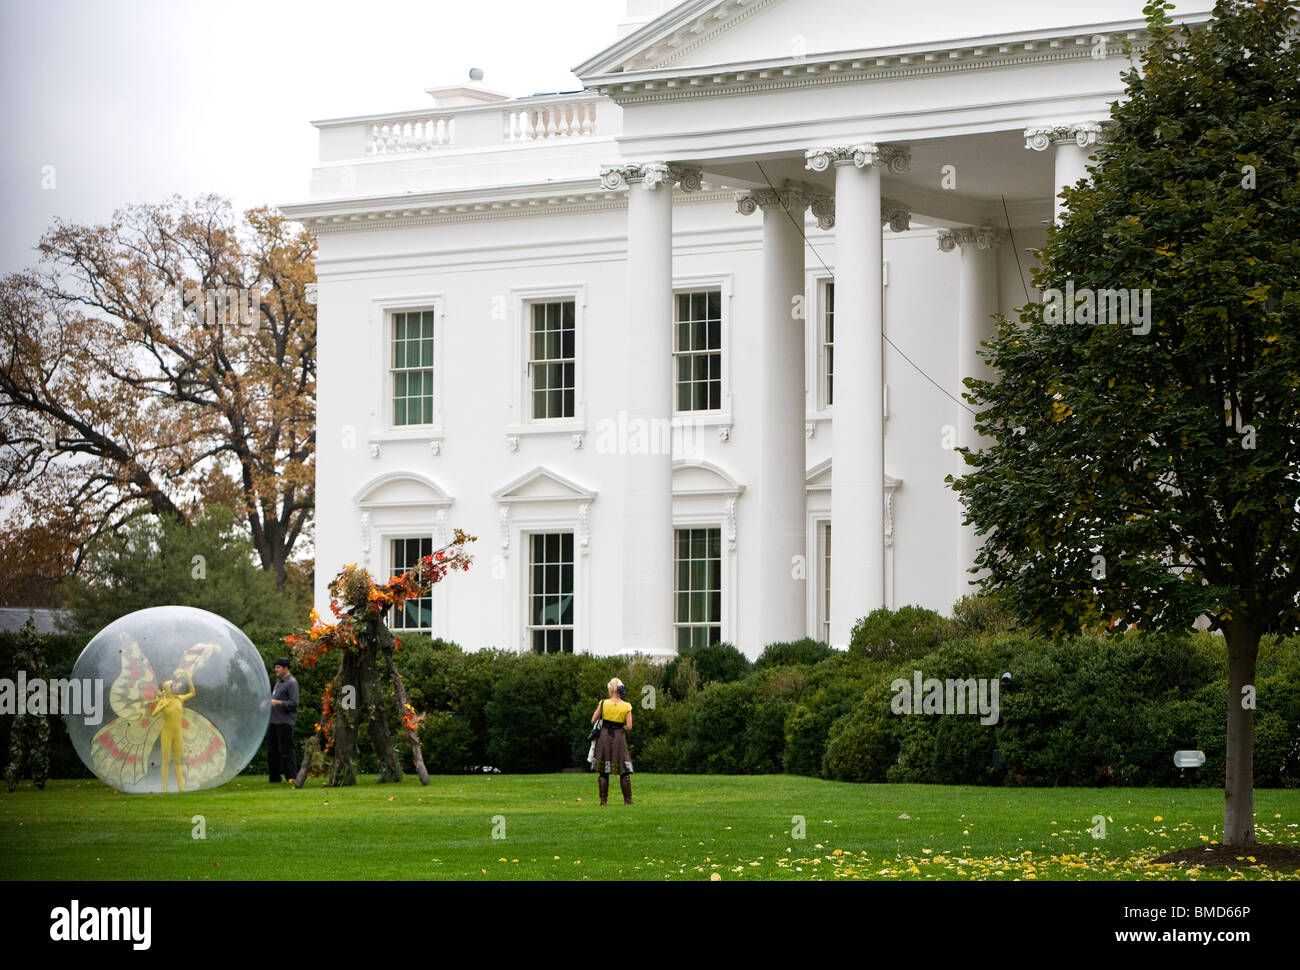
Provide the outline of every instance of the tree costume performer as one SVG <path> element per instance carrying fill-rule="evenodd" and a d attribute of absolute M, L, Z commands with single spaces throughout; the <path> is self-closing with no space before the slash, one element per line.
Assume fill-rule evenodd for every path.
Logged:
<path fill-rule="evenodd" d="M 35 788 L 42 791 L 49 776 L 49 725 L 46 716 L 25 713 L 25 704 L 19 703 L 11 731 L 5 779 L 6 788 L 11 794 L 15 789 L 18 779 L 30 772 Z M 47 673 L 39 638 L 30 615 L 20 632 L 15 655 L 15 671 L 25 670 L 29 679 L 44 679 Z"/>

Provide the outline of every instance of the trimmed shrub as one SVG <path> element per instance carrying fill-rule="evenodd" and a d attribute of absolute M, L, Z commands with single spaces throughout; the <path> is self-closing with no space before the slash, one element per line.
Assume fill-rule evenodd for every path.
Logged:
<path fill-rule="evenodd" d="M 745 772 L 746 734 L 753 721 L 756 704 L 754 685 L 748 681 L 736 683 L 716 683 L 701 691 L 694 702 L 688 719 L 685 757 L 691 771 L 700 773 L 736 774 Z"/>
<path fill-rule="evenodd" d="M 671 683 L 676 681 L 678 667 L 684 659 L 690 658 L 697 670 L 701 686 L 713 683 L 728 683 L 738 681 L 749 675 L 752 669 L 750 661 L 735 647 L 727 642 L 684 649 L 678 657 L 668 663 L 664 681 Z"/>
<path fill-rule="evenodd" d="M 934 611 L 917 606 L 905 606 L 896 611 L 879 608 L 857 622 L 851 630 L 849 652 L 855 656 L 878 659 L 902 659 L 919 657 L 936 648 L 940 643 L 956 634 L 957 628 L 953 621 L 943 617 Z"/>
<path fill-rule="evenodd" d="M 805 638 L 797 641 L 772 643 L 768 645 L 754 665 L 754 670 L 757 671 L 772 667 L 799 665 L 814 665 L 830 657 L 835 651 L 826 643 L 809 638 Z"/>

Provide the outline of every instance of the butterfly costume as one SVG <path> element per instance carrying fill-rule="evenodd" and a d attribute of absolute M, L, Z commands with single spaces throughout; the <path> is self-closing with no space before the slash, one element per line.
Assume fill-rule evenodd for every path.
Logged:
<path fill-rule="evenodd" d="M 192 675 L 220 649 L 215 644 L 197 643 L 186 651 L 171 680 L 160 685 L 153 669 L 137 642 L 125 633 L 120 633 L 121 671 L 110 689 L 109 703 L 116 716 L 93 737 L 91 753 L 96 774 L 119 789 L 139 782 L 153 765 L 152 756 L 160 740 L 162 748 L 161 771 L 163 793 L 168 790 L 168 769 L 173 766 L 178 790 L 183 791 L 187 780 L 196 787 L 220 775 L 226 764 L 227 744 L 221 732 L 204 716 L 183 706 L 196 695 Z M 189 692 L 181 694 L 187 683 Z"/>

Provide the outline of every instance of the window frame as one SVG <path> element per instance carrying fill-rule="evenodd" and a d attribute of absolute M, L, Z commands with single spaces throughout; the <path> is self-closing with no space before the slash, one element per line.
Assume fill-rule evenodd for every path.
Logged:
<path fill-rule="evenodd" d="M 522 585 L 524 598 L 523 627 L 523 647 L 520 652 L 538 653 L 533 644 L 533 633 L 538 630 L 571 630 L 572 654 L 580 653 L 578 636 L 580 611 L 582 605 L 579 595 L 579 575 L 580 563 L 579 536 L 575 528 L 530 528 L 520 531 L 520 547 L 527 550 L 527 555 L 520 558 L 525 559 L 525 579 Z M 533 558 L 533 541 L 536 537 L 548 535 L 570 536 L 571 556 L 567 563 L 572 570 L 571 593 L 571 622 L 567 624 L 549 624 L 537 625 L 532 622 L 532 578 L 535 564 Z M 560 565 L 565 565 L 565 561 L 561 558 Z"/>
<path fill-rule="evenodd" d="M 525 369 L 527 376 L 524 407 L 528 412 L 528 422 L 538 424 L 572 420 L 576 417 L 577 401 L 577 305 L 574 299 L 534 299 L 526 301 L 526 338 Z M 539 392 L 536 367 L 560 365 L 570 362 L 573 368 L 572 413 L 538 418 L 536 412 L 536 397 Z M 563 337 L 560 338 L 560 357 L 535 358 L 536 317 L 538 309 L 553 306 L 560 307 L 560 334 L 564 333 L 563 307 L 573 304 L 573 357 L 563 357 Z M 549 394 L 557 389 L 548 387 L 540 393 Z M 564 388 L 561 384 L 560 392 L 562 403 Z"/>
<path fill-rule="evenodd" d="M 728 642 L 728 588 L 729 578 L 726 527 L 722 521 L 680 521 L 675 519 L 673 526 L 673 629 L 674 633 L 673 650 L 680 655 L 681 629 L 718 627 L 718 642 Z M 678 533 L 685 530 L 714 530 L 718 531 L 718 620 L 699 623 L 678 620 L 677 611 L 678 598 L 681 594 L 678 584 L 678 566 L 681 561 L 677 556 Z"/>
<path fill-rule="evenodd" d="M 717 425 L 732 425 L 731 330 L 733 292 L 733 278 L 731 273 L 674 275 L 672 291 L 673 306 L 670 324 L 672 328 L 672 359 L 671 374 L 673 411 L 672 424 L 675 429 L 694 424 Z M 678 409 L 677 344 L 677 299 L 679 295 L 717 289 L 720 294 L 720 382 L 719 407 L 715 409 L 683 411 Z"/>
<path fill-rule="evenodd" d="M 440 292 L 376 298 L 371 301 L 371 326 L 378 332 L 378 339 L 371 344 L 378 347 L 378 360 L 372 359 L 371 366 L 379 368 L 381 374 L 375 407 L 375 426 L 368 435 L 370 445 L 396 440 L 416 440 L 441 441 L 445 435 L 444 414 L 446 381 L 445 297 Z M 433 402 L 431 423 L 396 425 L 393 420 L 393 405 L 395 388 L 392 354 L 396 313 L 417 312 L 433 312 Z"/>
<path fill-rule="evenodd" d="M 438 350 L 436 337 L 437 315 L 433 308 L 408 308 L 387 310 L 386 344 L 388 396 L 387 425 L 393 431 L 403 431 L 428 428 L 434 426 L 434 413 L 438 396 L 437 374 Z M 397 341 L 396 332 L 398 316 L 419 315 L 422 328 L 425 313 L 431 316 L 430 352 L 432 359 L 427 367 L 422 364 L 415 367 L 405 366 L 398 369 L 393 362 Z M 430 406 L 430 421 L 409 421 L 398 424 L 394 414 L 396 403 L 396 385 L 399 374 L 428 371 L 432 385 L 429 396 Z M 417 341 L 421 348 L 425 342 L 422 331 Z M 409 349 L 409 338 L 403 338 Z M 410 395 L 403 400 L 412 400 Z"/>
<path fill-rule="evenodd" d="M 831 557 L 833 550 L 831 539 L 832 520 L 828 518 L 816 519 L 815 530 L 816 553 L 815 622 L 816 638 L 830 645 L 830 601 Z"/>
<path fill-rule="evenodd" d="M 433 533 L 424 534 L 386 534 L 383 540 L 384 546 L 383 559 L 387 568 L 384 575 L 391 576 L 399 575 L 393 552 L 393 542 L 416 540 L 429 543 L 430 553 L 436 548 Z M 430 623 L 429 628 L 419 627 L 398 627 L 392 622 L 396 615 L 391 609 L 388 616 L 388 626 L 395 636 L 407 633 L 423 634 L 433 638 L 435 627 L 433 620 L 437 610 L 434 598 L 435 590 L 431 589 L 428 595 L 420 598 L 429 601 Z"/>
<path fill-rule="evenodd" d="M 509 436 L 547 434 L 583 434 L 586 430 L 586 337 L 587 284 L 582 283 L 511 287 L 509 291 L 514 337 L 511 417 L 504 432 Z M 572 416 L 549 418 L 535 418 L 532 414 L 533 389 L 531 367 L 532 308 L 535 304 L 572 301 L 574 305 L 574 411 Z"/>

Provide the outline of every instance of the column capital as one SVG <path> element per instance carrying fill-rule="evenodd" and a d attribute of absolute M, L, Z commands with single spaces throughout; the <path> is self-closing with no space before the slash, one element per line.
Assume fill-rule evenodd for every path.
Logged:
<path fill-rule="evenodd" d="M 906 203 L 893 199 L 882 197 L 881 202 L 881 219 L 882 225 L 888 225 L 892 232 L 904 232 L 910 228 L 910 210 Z"/>
<path fill-rule="evenodd" d="M 898 146 L 866 142 L 852 145 L 835 145 L 812 148 L 805 151 L 806 169 L 821 173 L 832 166 L 851 164 L 858 168 L 871 167 L 886 168 L 895 173 L 906 172 L 910 166 L 910 148 Z"/>
<path fill-rule="evenodd" d="M 821 228 L 828 229 L 834 226 L 834 196 L 828 193 L 822 192 L 807 184 L 787 181 L 782 188 L 758 188 L 735 193 L 737 211 L 743 215 L 751 215 L 759 208 L 778 206 L 788 211 L 799 212 L 811 208 Z"/>
<path fill-rule="evenodd" d="M 1105 142 L 1106 130 L 1112 126 L 1112 122 L 1082 121 L 1025 129 L 1024 134 L 1027 150 L 1044 151 L 1050 145 L 1075 144 L 1081 148 L 1089 148 Z"/>
<path fill-rule="evenodd" d="M 937 235 L 938 248 L 944 252 L 952 252 L 959 246 L 973 246 L 980 250 L 997 249 L 1008 237 L 1007 231 L 986 226 L 978 227 L 960 227 L 953 229 L 941 229 Z"/>
<path fill-rule="evenodd" d="M 661 185 L 673 186 L 679 184 L 683 191 L 690 192 L 700 190 L 702 182 L 702 174 L 699 169 L 675 163 L 636 163 L 623 165 L 602 167 L 601 182 L 603 188 L 611 191 L 638 184 L 651 191 Z"/>

